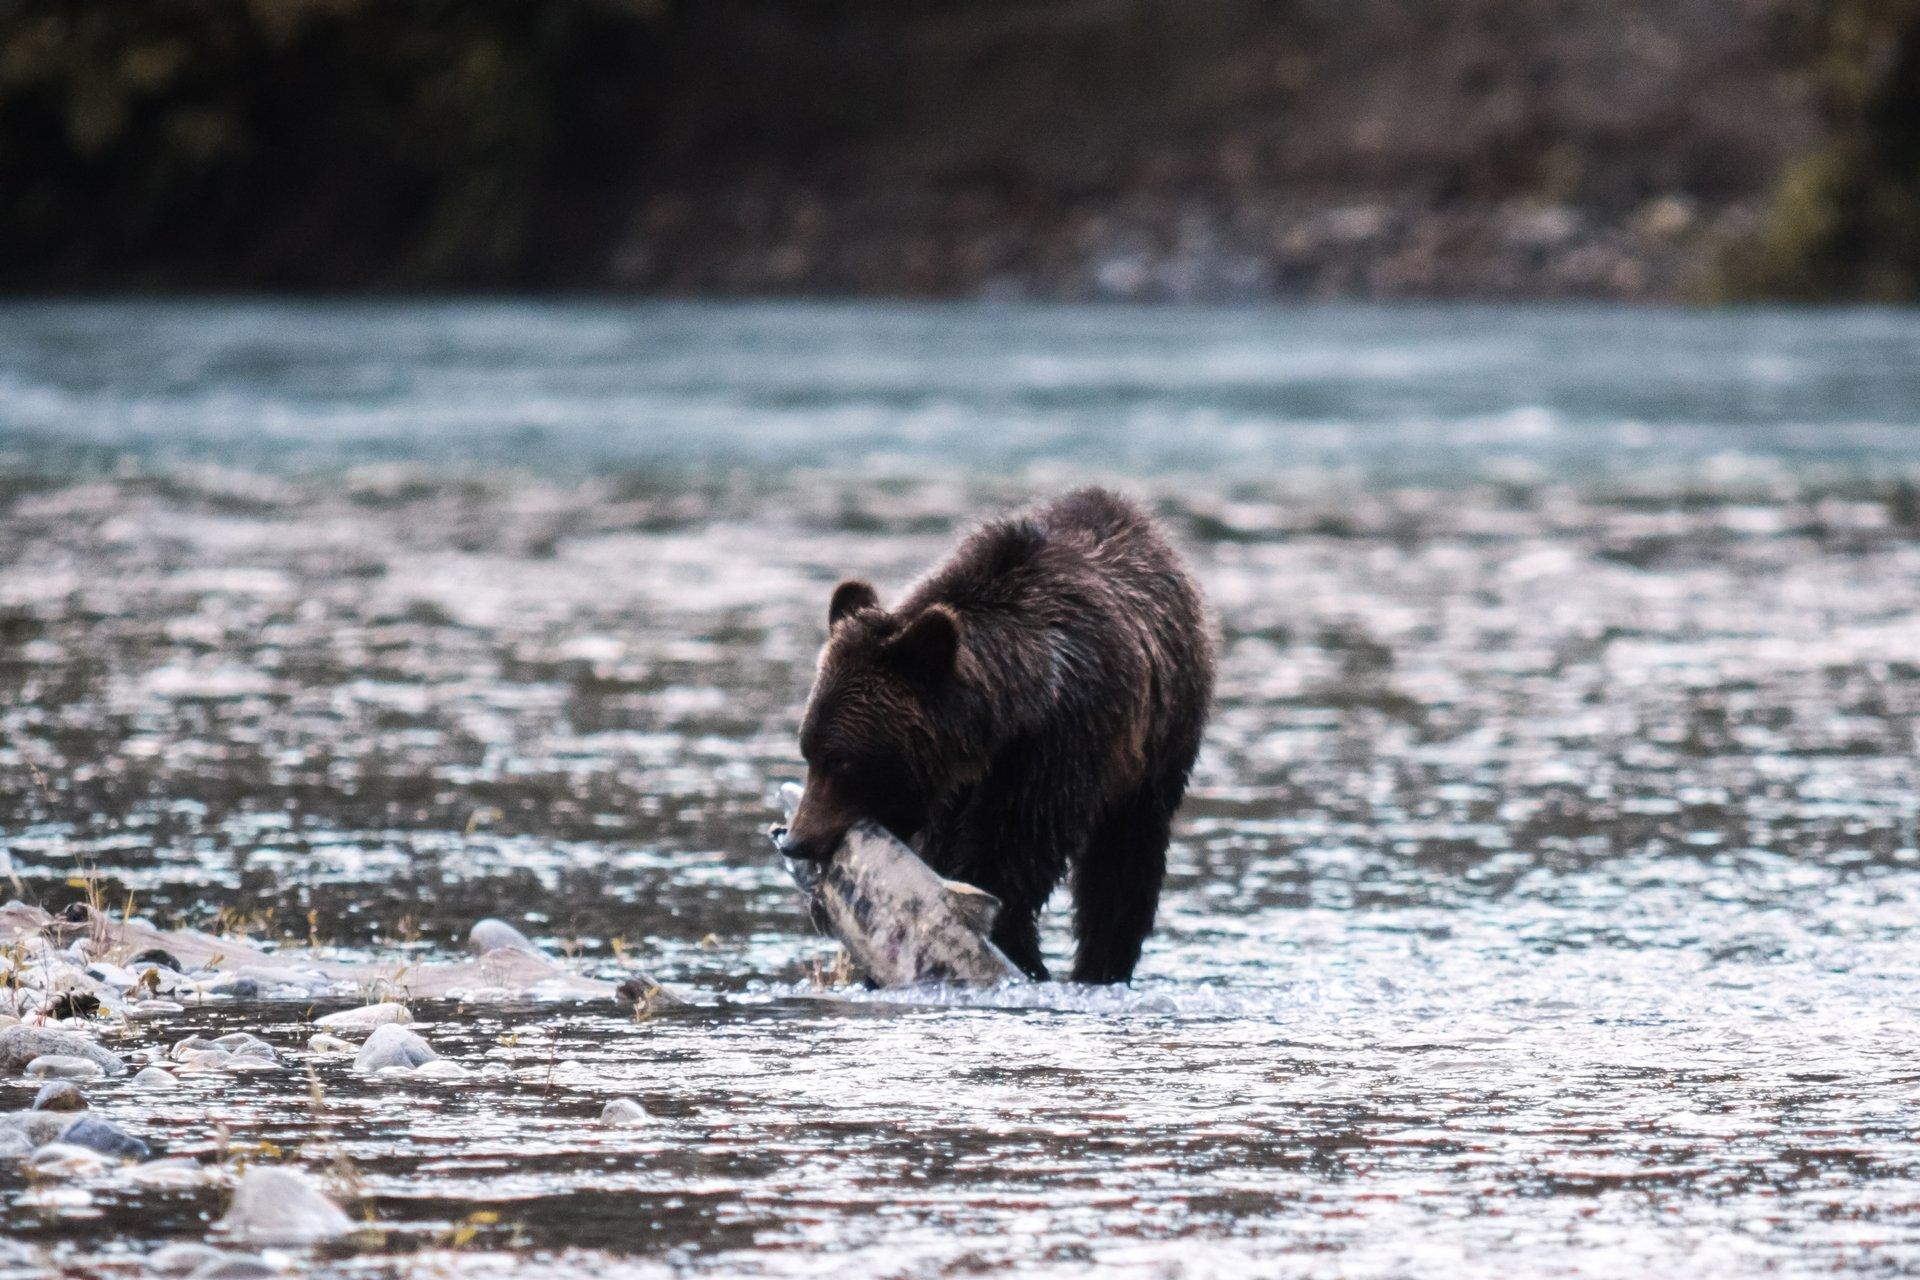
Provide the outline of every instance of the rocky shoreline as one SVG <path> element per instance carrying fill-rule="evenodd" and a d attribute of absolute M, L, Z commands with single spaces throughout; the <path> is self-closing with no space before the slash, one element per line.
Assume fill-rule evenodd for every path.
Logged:
<path fill-rule="evenodd" d="M 327 1085 L 430 1089 L 503 1076 L 500 1064 L 430 1046 L 408 1005 L 390 997 L 407 985 L 380 977 L 371 988 L 389 997 L 356 1005 L 337 965 L 305 954 L 260 952 L 242 939 L 217 940 L 193 930 L 162 934 L 137 920 L 120 921 L 80 903 L 59 917 L 12 901 L 0 907 L 0 1184 L 21 1176 L 32 1189 L 18 1202 L 53 1215 L 87 1216 L 101 1199 L 188 1195 L 208 1206 L 197 1220 L 208 1241 L 177 1239 L 137 1257 L 68 1259 L 89 1274 L 184 1275 L 204 1280 L 278 1276 L 287 1271 L 286 1249 L 323 1245 L 362 1233 L 377 1244 L 378 1231 L 340 1206 L 367 1198 L 350 1166 L 319 1164 L 320 1144 L 291 1157 L 271 1144 L 234 1144 L 227 1131 L 234 1117 L 209 1098 L 193 1123 L 181 1124 L 182 1098 L 246 1078 L 277 1098 L 282 1115 L 325 1114 Z M 489 918 L 473 926 L 468 950 L 479 958 L 560 974 L 514 926 Z M 607 984 L 578 983 L 559 989 L 549 982 L 462 990 L 455 1012 L 495 1000 L 606 997 Z M 649 1113 L 631 1097 L 600 1104 L 599 1128 L 643 1128 Z M 458 973 L 468 966 L 415 962 L 402 970 Z M 261 1031 L 222 1030 L 236 1010 Z M 660 988 L 652 985 L 634 1016 L 651 1012 Z M 312 1000 L 348 1004 L 316 1017 Z M 0 1247 L 0 1271 L 12 1259 Z"/>
<path fill-rule="evenodd" d="M 645 206 L 636 229 L 613 253 L 606 274 L 610 288 L 688 296 L 841 295 L 1099 301 L 1209 302 L 1412 298 L 1500 300 L 1594 298 L 1640 301 L 1701 299 L 1715 292 L 1714 262 L 1763 220 L 1758 200 L 1712 207 L 1682 196 L 1655 197 L 1625 211 L 1514 200 L 1441 210 L 1386 200 L 1315 204 L 1275 192 L 1235 203 L 1165 192 L 1064 211 L 1032 223 L 983 194 L 945 213 L 931 207 L 903 216 L 876 198 L 833 204 L 814 191 L 734 191 L 698 203 L 665 197 Z"/>

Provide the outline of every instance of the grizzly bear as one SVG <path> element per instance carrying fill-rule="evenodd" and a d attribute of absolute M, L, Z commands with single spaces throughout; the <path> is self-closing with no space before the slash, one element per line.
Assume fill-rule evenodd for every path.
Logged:
<path fill-rule="evenodd" d="M 828 629 L 799 738 L 807 769 L 804 794 L 785 841 L 789 857 L 828 859 L 855 820 L 870 818 L 914 846 L 939 873 L 983 888 L 1003 901 L 992 938 L 1026 974 L 1046 978 L 1037 931 L 1038 913 L 1069 868 L 1073 874 L 1076 982 L 1128 982 L 1157 912 L 1171 823 L 1193 767 L 1213 689 L 1212 647 L 1198 586 L 1144 512 L 1111 492 L 1089 488 L 980 528 L 890 610 L 866 581 L 845 580 L 831 594 Z"/>

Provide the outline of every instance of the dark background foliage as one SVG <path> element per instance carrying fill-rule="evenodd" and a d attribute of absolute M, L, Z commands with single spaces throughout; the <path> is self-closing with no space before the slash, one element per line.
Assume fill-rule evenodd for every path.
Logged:
<path fill-rule="evenodd" d="M 6 275 L 23 284 L 107 281 L 293 286 L 446 282 L 505 283 L 543 274 L 575 244 L 608 236 L 607 190 L 629 181 L 643 158 L 633 133 L 657 113 L 662 70 L 661 16 L 654 6 L 610 0 L 533 4 L 502 0 L 175 0 L 165 5 L 94 0 L 21 0 L 8 6 L 0 42 L 0 167 L 10 176 L 0 231 Z"/>
<path fill-rule="evenodd" d="M 742 0 L 0 0 L 0 286 L 16 289 L 562 287 L 685 293 L 1016 293 L 1052 296 L 1914 296 L 1920 277 L 1920 0 Z"/>

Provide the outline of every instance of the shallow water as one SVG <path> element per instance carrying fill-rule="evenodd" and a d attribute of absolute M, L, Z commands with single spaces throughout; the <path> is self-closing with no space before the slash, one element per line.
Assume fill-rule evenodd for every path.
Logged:
<path fill-rule="evenodd" d="M 428 1040 L 478 1073 L 460 1084 L 359 1082 L 341 1061 L 305 1059 L 307 1006 L 217 1003 L 124 1031 L 123 1050 L 246 1028 L 283 1048 L 282 1072 L 193 1076 L 165 1099 L 99 1084 L 94 1106 L 173 1155 L 287 1160 L 326 1174 L 374 1230 L 288 1266 L 339 1275 L 959 1275 L 1014 1264 L 1037 1274 L 1906 1274 L 1920 1267 L 1920 796 L 1920 493 L 1920 317 L 1890 312 L 1723 315 L 1574 310 L 1259 311 L 105 304 L 0 309 L 0 834 L 26 897 L 64 906 L 79 875 L 154 917 L 372 952 L 453 952 L 477 916 L 503 914 L 595 974 L 642 966 L 695 999 L 643 1021 L 590 1006 L 415 1007 Z M 977 514 L 1083 478 L 1118 482 L 1154 504 L 1194 561 L 1221 619 L 1221 701 L 1177 835 L 1161 924 L 1131 991 L 1039 987 L 949 997 L 814 991 L 809 967 L 829 957 L 764 843 L 832 582 L 858 572 L 895 591 Z M 142 1190 L 114 1174 L 48 1188 L 0 1164 L 0 1275 L 128 1269 L 160 1242 L 204 1238 L 225 1192 Z M 638 1097 L 655 1118 L 637 1131 L 592 1123 L 611 1097 Z M 1071 948 L 1056 909 L 1049 952 Z"/>

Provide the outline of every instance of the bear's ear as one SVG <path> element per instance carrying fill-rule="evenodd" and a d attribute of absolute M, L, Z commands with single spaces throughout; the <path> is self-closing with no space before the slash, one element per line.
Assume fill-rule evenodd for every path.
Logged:
<path fill-rule="evenodd" d="M 877 607 L 878 598 L 873 586 L 862 580 L 850 579 L 839 583 L 832 595 L 829 608 L 829 628 L 852 614 L 866 608 Z"/>
<path fill-rule="evenodd" d="M 935 604 L 927 607 L 896 637 L 886 644 L 884 655 L 897 669 L 914 678 L 932 680 L 943 678 L 953 671 L 960 639 L 961 624 L 959 618 L 946 606 Z"/>

